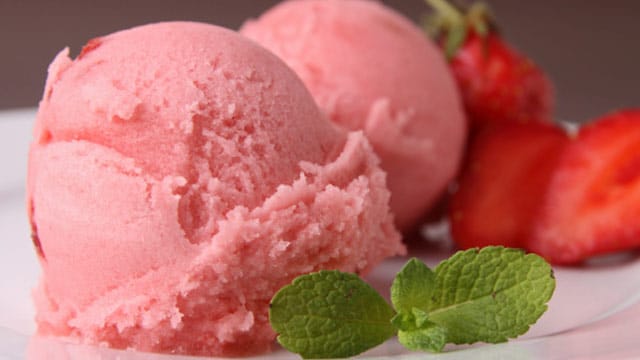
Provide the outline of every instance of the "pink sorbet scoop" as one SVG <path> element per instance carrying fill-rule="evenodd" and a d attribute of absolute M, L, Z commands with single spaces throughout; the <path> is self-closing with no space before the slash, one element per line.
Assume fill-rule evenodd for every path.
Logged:
<path fill-rule="evenodd" d="M 351 130 L 362 129 L 382 161 L 381 165 L 388 174 L 388 183 L 392 194 L 391 205 L 398 226 L 405 230 L 413 227 L 437 200 L 451 179 L 455 176 L 462 154 L 466 133 L 466 125 L 461 102 L 454 80 L 440 51 L 422 32 L 406 18 L 377 2 L 362 0 L 305 0 L 280 3 L 257 19 L 244 24 L 240 32 L 276 53 L 301 77 L 319 105 L 334 123 Z"/>
<path fill-rule="evenodd" d="M 268 322 L 268 303 L 274 292 L 298 275 L 321 269 L 337 269 L 364 274 L 385 257 L 405 252 L 388 207 L 389 195 L 378 161 L 362 133 L 337 131 L 322 115 L 298 77 L 279 58 L 232 31 L 205 24 L 178 22 L 153 24 L 122 31 L 90 41 L 76 59 L 70 59 L 68 49 L 61 51 L 52 63 L 37 117 L 30 154 L 27 199 L 33 235 L 42 268 L 41 282 L 35 291 L 38 332 L 87 343 L 158 352 L 206 355 L 243 355 L 268 351 L 275 335 Z"/>

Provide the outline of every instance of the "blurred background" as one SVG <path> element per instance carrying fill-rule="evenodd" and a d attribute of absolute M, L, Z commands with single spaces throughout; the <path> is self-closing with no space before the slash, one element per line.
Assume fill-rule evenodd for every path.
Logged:
<path fill-rule="evenodd" d="M 640 105 L 640 28 L 637 20 L 640 16 L 640 0 L 616 0 L 602 1 L 590 0 L 534 1 L 486 0 L 496 14 L 505 37 L 544 68 L 555 82 L 557 95 L 556 118 L 574 121 L 584 121 L 616 108 Z M 47 66 L 59 50 L 68 45 L 74 57 L 88 39 L 140 24 L 166 20 L 188 20 L 208 22 L 235 29 L 248 17 L 254 17 L 279 1 L 271 0 L 250 1 L 246 0 L 112 0 L 108 1 L 68 0 L 37 1 L 33 0 L 0 0 L 0 109 L 37 106 L 44 84 Z M 416 21 L 428 10 L 422 0 L 398 0 L 385 2 Z"/>

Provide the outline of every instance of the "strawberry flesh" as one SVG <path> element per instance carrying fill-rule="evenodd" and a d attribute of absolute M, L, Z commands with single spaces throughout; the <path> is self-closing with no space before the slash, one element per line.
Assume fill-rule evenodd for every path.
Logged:
<path fill-rule="evenodd" d="M 566 148 L 553 175 L 543 202 L 541 214 L 534 226 L 528 248 L 556 264 L 571 264 L 581 262 L 592 256 L 640 247 L 640 162 L 640 108 L 612 114 L 583 127 L 575 138 Z"/>
<path fill-rule="evenodd" d="M 541 199 L 546 189 L 560 153 L 570 140 L 565 132 L 557 126 L 538 122 L 520 124 L 514 123 L 484 129 L 476 135 L 469 148 L 466 166 L 459 180 L 459 188 L 450 201 L 449 215 L 452 237 L 460 248 L 481 247 L 491 245 L 501 245 L 511 247 L 524 247 L 534 219 L 538 214 Z"/>

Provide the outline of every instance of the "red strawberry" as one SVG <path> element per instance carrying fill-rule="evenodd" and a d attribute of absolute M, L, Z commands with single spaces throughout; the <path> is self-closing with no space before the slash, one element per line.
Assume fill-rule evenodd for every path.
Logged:
<path fill-rule="evenodd" d="M 474 4 L 466 11 L 457 8 L 445 0 L 426 0 L 438 13 L 432 20 L 431 26 L 450 61 L 450 66 L 458 84 L 472 129 L 477 129 L 486 125 L 516 122 L 543 121 L 549 122 L 552 118 L 553 98 L 552 84 L 542 70 L 529 59 L 516 51 L 499 35 L 489 12 L 484 4 Z"/>
<path fill-rule="evenodd" d="M 554 173 L 544 200 L 541 215 L 535 226 L 528 248 L 555 263 L 576 263 L 594 255 L 640 247 L 640 108 L 611 114 L 583 127 L 565 150 Z"/>
<path fill-rule="evenodd" d="M 537 216 L 542 196 L 546 190 L 548 182 L 562 148 L 568 143 L 569 139 L 563 130 L 550 124 L 532 122 L 521 124 L 513 123 L 498 127 L 487 128 L 477 134 L 470 147 L 468 154 L 467 165 L 461 176 L 458 189 L 451 199 L 449 217 L 452 237 L 460 248 L 480 247 L 490 245 L 502 245 L 510 247 L 524 247 L 524 241 L 529 235 L 533 219 Z"/>

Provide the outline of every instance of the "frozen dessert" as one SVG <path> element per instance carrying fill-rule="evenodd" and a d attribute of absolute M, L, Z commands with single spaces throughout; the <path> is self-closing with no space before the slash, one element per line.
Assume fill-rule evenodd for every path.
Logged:
<path fill-rule="evenodd" d="M 304 0 L 284 2 L 269 10 L 257 19 L 244 24 L 240 32 L 276 53 L 301 77 L 319 105 L 334 123 L 351 130 L 362 129 L 381 159 L 383 169 L 388 173 L 388 184 L 392 194 L 391 205 L 399 227 L 406 230 L 414 225 L 434 203 L 457 171 L 465 139 L 466 127 L 461 101 L 453 78 L 442 54 L 421 30 L 401 15 L 377 2 L 362 0 Z"/>
<path fill-rule="evenodd" d="M 267 351 L 275 336 L 267 320 L 268 304 L 273 293 L 297 275 L 320 269 L 339 269 L 364 274 L 385 257 L 405 252 L 388 206 L 390 194 L 385 185 L 385 175 L 363 133 L 338 131 L 322 114 L 300 80 L 279 58 L 234 32 L 210 25 L 182 22 L 146 25 L 92 40 L 73 61 L 67 48 L 59 53 L 50 66 L 46 86 L 37 117 L 30 154 L 27 199 L 34 241 L 42 267 L 42 278 L 34 293 L 39 334 L 70 338 L 80 342 L 150 351 L 205 355 L 243 355 Z"/>

